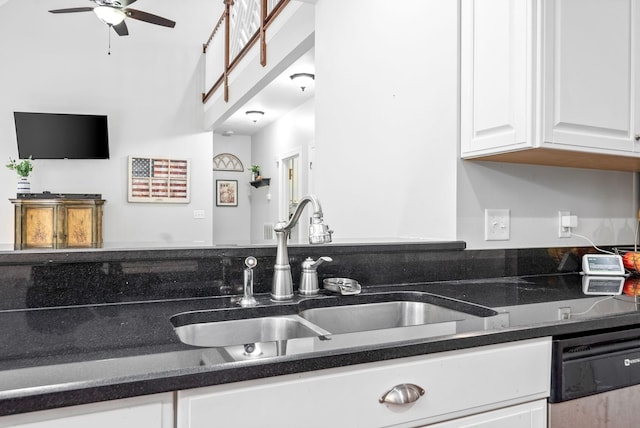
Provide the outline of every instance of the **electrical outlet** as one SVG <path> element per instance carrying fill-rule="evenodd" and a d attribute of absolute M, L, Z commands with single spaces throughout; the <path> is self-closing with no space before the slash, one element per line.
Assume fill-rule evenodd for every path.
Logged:
<path fill-rule="evenodd" d="M 510 209 L 485 209 L 485 241 L 498 240 L 510 240 Z"/>
<path fill-rule="evenodd" d="M 562 226 L 562 217 L 566 216 L 570 216 L 570 212 L 568 211 L 558 211 L 558 237 L 563 238 L 567 238 L 571 237 L 571 232 L 570 228 Z"/>
<path fill-rule="evenodd" d="M 204 219 L 205 217 L 205 211 L 203 210 L 194 210 L 193 213 L 193 218 L 196 219 Z"/>
<path fill-rule="evenodd" d="M 571 318 L 571 308 L 569 307 L 559 307 L 558 310 L 558 320 L 567 320 Z"/>

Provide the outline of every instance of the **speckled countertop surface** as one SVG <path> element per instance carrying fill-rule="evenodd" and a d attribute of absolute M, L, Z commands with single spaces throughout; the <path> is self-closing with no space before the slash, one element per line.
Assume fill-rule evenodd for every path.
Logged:
<path fill-rule="evenodd" d="M 386 293 L 414 293 L 414 297 L 456 308 L 456 299 L 475 304 L 480 312 L 493 307 L 498 313 L 497 323 L 490 322 L 475 330 L 381 344 L 368 344 L 241 361 L 228 362 L 214 349 L 189 346 L 180 342 L 169 319 L 175 314 L 236 306 L 231 296 L 170 297 L 153 299 L 80 304 L 25 308 L 7 308 L 0 311 L 0 415 L 5 415 L 64 406 L 259 378 L 438 352 L 545 336 L 554 336 L 629 327 L 640 323 L 640 314 L 635 296 L 584 295 L 581 276 L 575 274 L 545 275 L 426 282 L 388 286 L 380 285 L 367 287 L 361 296 L 339 298 L 374 301 Z M 306 304 L 303 300 L 276 306 L 285 313 L 298 312 L 297 306 Z M 559 320 L 559 307 L 570 308 L 571 317 Z M 258 300 L 270 311 L 274 310 L 265 293 Z M 318 299 L 338 299 L 321 295 Z"/>

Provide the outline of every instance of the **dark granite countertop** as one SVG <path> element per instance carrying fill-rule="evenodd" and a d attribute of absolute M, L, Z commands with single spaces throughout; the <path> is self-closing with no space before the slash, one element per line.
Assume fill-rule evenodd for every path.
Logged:
<path fill-rule="evenodd" d="M 492 278 L 477 280 L 459 280 L 366 287 L 362 295 L 345 297 L 320 296 L 316 299 L 373 301 L 382 293 L 415 293 L 413 298 L 445 304 L 455 310 L 457 299 L 475 304 L 478 314 L 485 316 L 491 307 L 499 314 L 485 319 L 484 327 L 461 332 L 375 344 L 368 343 L 295 353 L 286 355 L 227 362 L 229 356 L 213 348 L 194 347 L 180 343 L 170 320 L 174 314 L 235 306 L 232 296 L 166 297 L 154 300 L 80 304 L 0 310 L 0 416 L 58 407 L 260 378 L 439 352 L 546 336 L 557 336 L 631 327 L 640 323 L 640 314 L 635 296 L 586 295 L 583 291 L 581 275 L 566 274 Z M 305 305 L 305 298 L 284 304 L 269 303 L 267 294 L 261 294 L 258 301 L 270 311 L 297 312 L 297 305 Z"/>

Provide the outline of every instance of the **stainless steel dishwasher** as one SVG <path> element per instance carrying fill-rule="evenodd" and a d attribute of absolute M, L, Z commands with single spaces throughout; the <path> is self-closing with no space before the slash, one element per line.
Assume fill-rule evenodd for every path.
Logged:
<path fill-rule="evenodd" d="M 549 428 L 636 428 L 640 426 L 640 328 L 636 328 L 581 336 L 559 338 L 553 341 L 552 378 L 549 411 Z"/>

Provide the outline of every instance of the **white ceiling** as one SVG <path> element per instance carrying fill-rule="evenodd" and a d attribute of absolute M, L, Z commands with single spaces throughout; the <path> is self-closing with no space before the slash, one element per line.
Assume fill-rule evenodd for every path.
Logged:
<path fill-rule="evenodd" d="M 131 49 L 145 49 L 146 45 L 159 43 L 184 44 L 186 49 L 200 49 L 216 20 L 211 18 L 219 16 L 224 6 L 223 0 L 192 0 L 189 7 L 176 6 L 174 0 L 139 0 L 134 3 L 135 8 L 177 21 L 176 27 L 171 29 L 129 19 L 127 23 L 130 33 L 129 37 L 119 37 L 111 30 L 111 50 L 114 56 Z M 290 76 L 295 73 L 315 73 L 314 50 L 311 49 L 243 106 L 238 109 L 222 124 L 213 131 L 220 134 L 230 131 L 237 135 L 251 135 L 307 101 L 314 96 L 315 85 L 306 88 L 304 92 L 291 81 Z M 108 44 L 107 35 L 110 30 L 91 13 L 49 14 L 47 10 L 74 7 L 95 6 L 90 0 L 24 0 L 18 1 L 0 0 L 3 12 L 11 13 L 12 6 L 20 6 L 36 14 L 39 19 L 38 28 L 43 35 L 61 26 L 95 42 L 96 49 L 102 49 L 107 52 Z M 246 110 L 260 110 L 266 112 L 260 122 L 254 123 L 246 117 Z"/>
<path fill-rule="evenodd" d="M 291 81 L 290 75 L 297 73 L 310 73 L 315 74 L 314 57 L 314 49 L 311 49 L 270 83 L 246 104 L 235 111 L 224 123 L 214 130 L 215 133 L 222 134 L 231 132 L 235 135 L 251 135 L 273 122 L 292 110 L 314 97 L 315 91 L 314 83 L 303 91 Z M 256 123 L 252 122 L 246 115 L 247 110 L 255 110 L 264 111 L 264 116 Z"/>

